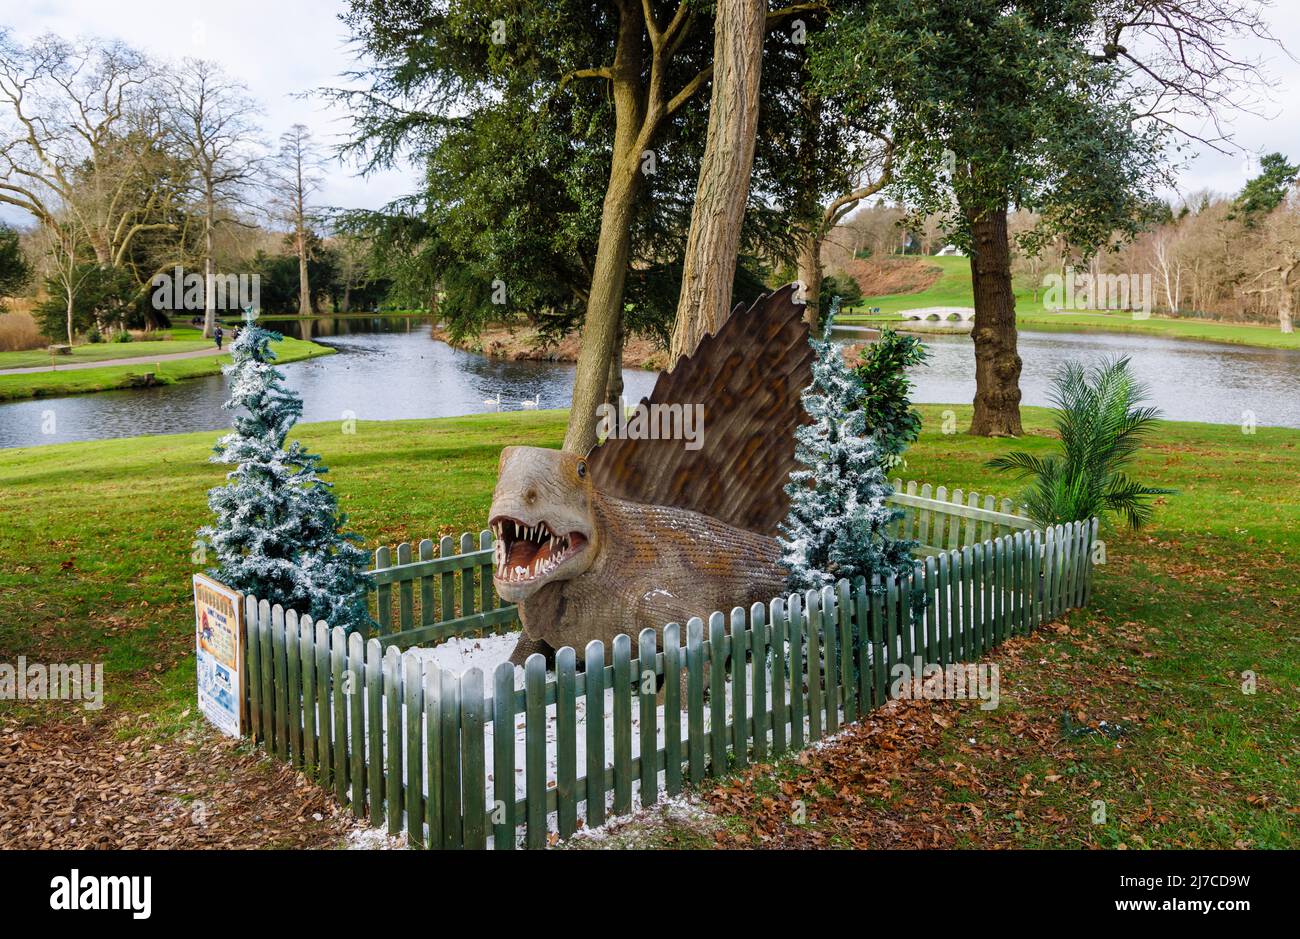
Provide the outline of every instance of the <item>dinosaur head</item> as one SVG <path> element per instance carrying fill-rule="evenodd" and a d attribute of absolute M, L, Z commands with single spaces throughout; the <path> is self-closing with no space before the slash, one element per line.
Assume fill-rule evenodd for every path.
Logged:
<path fill-rule="evenodd" d="M 592 483 L 585 458 L 555 450 L 514 446 L 503 449 L 499 465 L 499 476 L 490 511 L 490 526 L 495 539 L 494 581 L 498 594 L 509 602 L 522 602 L 548 583 L 578 576 L 590 567 L 598 547 Z"/>

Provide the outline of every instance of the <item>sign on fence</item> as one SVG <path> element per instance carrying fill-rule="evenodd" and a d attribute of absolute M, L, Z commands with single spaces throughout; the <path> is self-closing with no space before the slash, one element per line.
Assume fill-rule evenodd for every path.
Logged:
<path fill-rule="evenodd" d="M 241 679 L 243 648 L 242 596 L 227 587 L 202 575 L 194 575 L 194 585 L 198 702 L 200 710 L 222 732 L 235 737 L 241 736 L 243 691 Z"/>

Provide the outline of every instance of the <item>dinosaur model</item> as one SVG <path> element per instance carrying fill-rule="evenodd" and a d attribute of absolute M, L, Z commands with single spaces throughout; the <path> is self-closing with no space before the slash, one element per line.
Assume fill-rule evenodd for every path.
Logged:
<path fill-rule="evenodd" d="M 549 661 L 563 645 L 582 650 L 591 640 L 601 640 L 610 656 L 613 637 L 744 605 L 782 594 L 787 576 L 775 536 L 789 509 L 784 487 L 794 466 L 794 429 L 804 418 L 800 396 L 811 380 L 812 352 L 802 304 L 794 302 L 794 284 L 759 298 L 747 311 L 739 305 L 716 333 L 703 338 L 694 353 L 660 376 L 650 397 L 640 405 L 703 405 L 703 440 L 690 449 L 681 440 L 609 438 L 585 456 L 550 449 L 514 446 L 503 449 L 490 515 L 495 550 L 493 583 L 502 599 L 519 604 L 523 632 L 510 661 L 521 665 L 531 653 L 544 653 Z"/>

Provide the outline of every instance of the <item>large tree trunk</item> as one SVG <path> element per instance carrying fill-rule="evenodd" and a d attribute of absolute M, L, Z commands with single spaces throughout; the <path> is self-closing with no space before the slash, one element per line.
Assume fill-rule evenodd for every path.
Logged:
<path fill-rule="evenodd" d="M 752 0 L 718 0 L 715 19 L 714 69 L 707 139 L 685 253 L 682 284 L 670 351 L 670 366 L 682 356 L 691 354 L 702 335 L 715 331 L 728 316 L 756 140 L 766 4 Z"/>
<path fill-rule="evenodd" d="M 305 233 L 300 229 L 298 236 L 299 275 L 300 286 L 299 307 L 298 314 L 304 316 L 312 315 L 308 269 L 308 264 Z"/>
<path fill-rule="evenodd" d="M 610 361 L 610 365 L 606 389 L 606 402 L 617 408 L 621 407 L 621 400 L 624 391 L 623 368 L 623 350 L 626 334 L 622 317 L 620 316 Z"/>
<path fill-rule="evenodd" d="M 631 246 L 631 225 L 637 189 L 638 160 L 629 154 L 623 159 L 615 158 L 603 207 L 600 233 L 576 370 L 571 409 L 563 450 L 586 455 L 596 442 L 596 410 L 606 401 L 612 360 L 618 336 L 624 289 Z"/>
<path fill-rule="evenodd" d="M 647 117 L 640 76 L 644 61 L 643 38 L 644 22 L 626 9 L 621 14 L 611 82 L 615 116 L 614 144 L 608 185 L 604 199 L 596 255 L 593 264 L 591 287 L 588 296 L 569 418 L 563 446 L 564 451 L 585 455 L 596 443 L 596 411 L 606 401 L 612 360 L 621 322 L 624 289 L 631 252 L 631 228 L 640 179 L 640 137 Z"/>
<path fill-rule="evenodd" d="M 1292 289 L 1290 283 L 1291 274 L 1300 266 L 1300 261 L 1295 261 L 1281 271 L 1279 290 L 1279 305 L 1278 314 L 1281 333 L 1294 333 L 1292 302 Z"/>
<path fill-rule="evenodd" d="M 214 336 L 216 321 L 215 299 L 214 236 L 213 232 L 215 207 L 214 195 L 209 187 L 206 196 L 204 227 L 205 245 L 204 268 L 204 337 L 210 339 Z"/>
<path fill-rule="evenodd" d="M 66 321 L 67 337 L 69 346 L 74 345 L 74 296 L 70 280 L 67 286 Z"/>
<path fill-rule="evenodd" d="M 804 317 L 814 331 L 820 326 L 820 296 L 823 278 L 823 271 L 820 259 L 820 253 L 822 238 L 809 232 L 801 236 L 798 249 L 797 264 L 799 281 L 803 288 L 804 299 L 806 304 Z"/>
<path fill-rule="evenodd" d="M 968 218 L 973 239 L 971 265 L 975 311 L 973 334 L 976 364 L 976 392 L 970 434 L 984 436 L 1020 436 L 1022 432 L 1019 404 L 1021 399 L 1019 384 L 1022 362 L 1017 352 L 1017 333 L 1011 276 L 1006 207 L 999 207 Z"/>

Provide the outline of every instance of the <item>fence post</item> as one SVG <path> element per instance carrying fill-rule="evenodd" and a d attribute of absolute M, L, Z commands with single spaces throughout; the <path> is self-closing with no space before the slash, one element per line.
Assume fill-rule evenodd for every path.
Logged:
<path fill-rule="evenodd" d="M 587 821 L 588 827 L 597 827 L 604 824 L 606 816 L 605 717 L 605 652 L 603 642 L 594 640 L 586 646 L 585 655 L 586 749 Z"/>
<path fill-rule="evenodd" d="M 735 768 L 743 768 L 748 765 L 748 737 L 746 676 L 747 672 L 747 645 L 746 614 L 743 608 L 735 607 L 731 610 L 729 637 L 732 686 L 731 691 L 732 707 L 731 711 L 732 731 L 731 741 Z"/>
<path fill-rule="evenodd" d="M 401 670 L 401 656 L 396 648 L 390 646 L 384 655 L 383 664 L 385 721 L 387 758 L 386 763 L 387 829 L 390 836 L 397 836 L 401 830 L 402 812 L 402 771 Z"/>
<path fill-rule="evenodd" d="M 405 713 L 405 760 L 406 768 L 403 804 L 406 816 L 408 840 L 412 846 L 424 846 L 424 802 L 423 689 L 419 664 L 414 657 L 404 659 L 403 698 Z M 471 759 L 472 737 L 468 732 L 464 747 L 467 767 L 478 766 L 478 811 L 476 817 L 479 843 L 471 846 L 482 847 L 484 817 L 483 804 L 483 737 L 481 721 L 482 707 L 482 687 L 481 672 L 472 669 L 478 676 L 478 693 L 477 762 Z M 466 786 L 470 793 L 476 790 L 467 771 Z"/>
<path fill-rule="evenodd" d="M 726 735 L 725 664 L 725 630 L 723 614 L 715 610 L 709 617 L 709 669 L 710 725 L 709 735 L 711 764 L 709 771 L 714 776 L 723 775 L 727 770 L 726 747 Z"/>
<path fill-rule="evenodd" d="M 348 638 L 348 676 L 347 699 L 350 718 L 351 788 L 351 802 L 354 815 L 360 819 L 366 816 L 365 788 L 366 784 L 365 698 L 364 669 L 365 645 L 360 631 L 353 631 Z"/>
<path fill-rule="evenodd" d="M 392 631 L 391 612 L 391 584 L 381 583 L 376 586 L 376 619 L 379 625 L 379 631 L 381 635 L 387 634 Z M 384 570 L 391 567 L 391 549 L 387 546 L 381 546 L 375 550 L 374 570 Z"/>
<path fill-rule="evenodd" d="M 514 667 L 509 661 L 498 663 L 493 676 L 493 725 L 494 789 L 495 801 L 494 848 L 498 850 L 513 849 L 515 845 L 517 821 L 516 817 L 515 742 L 516 736 L 515 719 Z"/>
<path fill-rule="evenodd" d="M 244 639 L 246 658 L 245 680 L 248 724 L 251 738 L 255 744 L 265 739 L 262 730 L 262 692 L 261 641 L 256 598 L 250 595 L 245 597 L 244 623 L 245 633 Z"/>
<path fill-rule="evenodd" d="M 640 632 L 638 639 L 638 672 L 636 682 L 640 721 L 639 749 L 640 771 L 640 804 L 644 808 L 658 801 L 657 730 L 657 714 L 658 710 L 656 656 L 657 638 L 655 629 L 647 627 Z"/>
<path fill-rule="evenodd" d="M 556 653 L 556 693 L 557 813 L 559 836 L 566 839 L 576 831 L 577 808 L 576 705 L 576 651 L 567 645 Z"/>
<path fill-rule="evenodd" d="M 836 585 L 839 632 L 838 642 L 840 655 L 839 668 L 840 685 L 842 692 L 843 719 L 845 723 L 855 721 L 858 715 L 857 692 L 860 674 L 854 665 L 858 657 L 853 638 L 853 625 L 854 605 L 850 590 L 850 582 L 846 579 L 841 579 Z M 863 710 L 867 709 L 864 702 Z"/>
<path fill-rule="evenodd" d="M 535 652 L 527 658 L 525 665 L 525 691 L 526 699 L 525 722 L 525 778 L 527 815 L 526 843 L 529 848 L 543 848 L 546 843 L 546 754 L 545 657 Z"/>
<path fill-rule="evenodd" d="M 821 649 L 820 645 L 822 616 L 818 591 L 809 588 L 804 595 L 807 628 L 806 635 L 807 646 L 805 679 L 808 690 L 808 699 L 809 741 L 818 741 L 822 736 L 822 714 Z"/>
<path fill-rule="evenodd" d="M 470 667 L 461 678 L 461 706 L 462 720 L 461 749 L 462 753 L 464 841 L 465 847 L 473 849 L 486 848 L 486 791 L 484 737 L 484 686 L 482 670 Z M 418 781 L 419 767 L 417 763 L 411 776 Z M 412 811 L 408 806 L 408 819 Z M 408 760 L 413 751 L 408 750 Z"/>
<path fill-rule="evenodd" d="M 382 648 L 378 639 L 372 638 L 366 642 L 365 690 L 368 732 L 367 747 L 367 758 L 370 822 L 373 827 L 379 827 L 383 822 L 384 793 L 383 778 L 383 699 Z"/>
<path fill-rule="evenodd" d="M 749 631 L 752 702 L 750 724 L 755 761 L 766 761 L 768 749 L 767 740 L 768 725 L 766 631 L 766 605 L 757 601 L 750 608 Z"/>
<path fill-rule="evenodd" d="M 665 767 L 665 788 L 669 797 L 677 796 L 682 790 L 682 660 L 681 631 L 679 623 L 670 623 L 663 628 L 662 637 L 664 661 L 663 692 L 664 707 Z"/>

